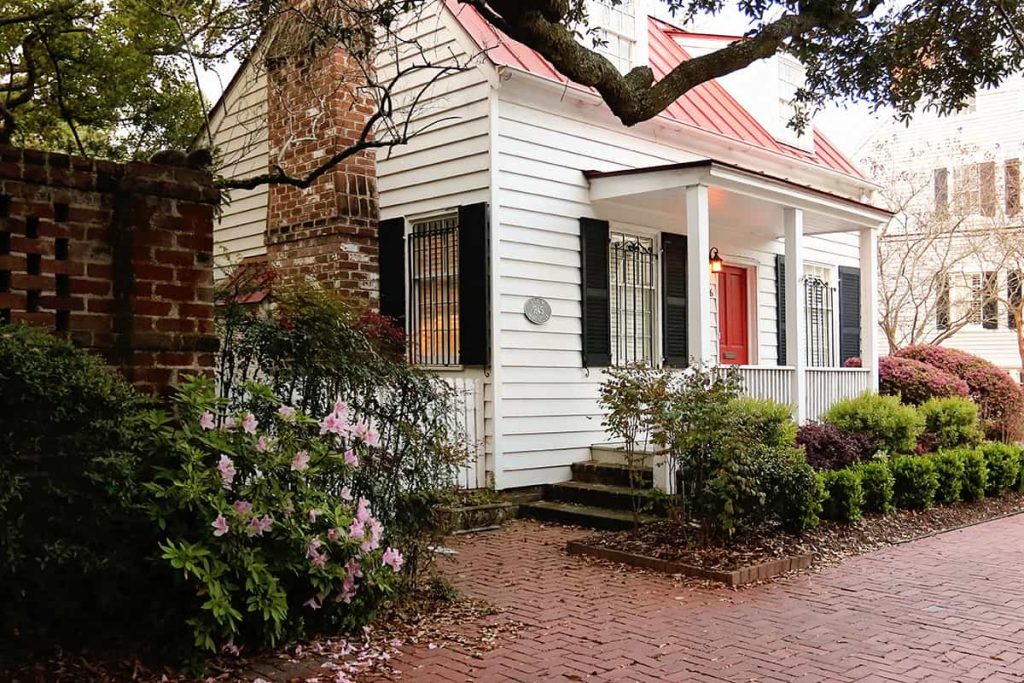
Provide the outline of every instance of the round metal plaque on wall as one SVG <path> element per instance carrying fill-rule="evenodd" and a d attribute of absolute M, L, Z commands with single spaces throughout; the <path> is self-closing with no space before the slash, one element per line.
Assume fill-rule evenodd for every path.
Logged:
<path fill-rule="evenodd" d="M 524 315 L 530 322 L 539 325 L 546 323 L 551 318 L 551 308 L 549 302 L 542 298 L 534 297 L 527 300 L 524 305 Z"/>

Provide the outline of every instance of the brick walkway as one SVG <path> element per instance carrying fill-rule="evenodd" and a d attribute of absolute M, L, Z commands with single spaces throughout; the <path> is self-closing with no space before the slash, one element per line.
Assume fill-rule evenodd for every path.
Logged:
<path fill-rule="evenodd" d="M 563 554 L 564 541 L 581 532 L 519 521 L 504 530 L 470 537 L 456 544 L 460 553 L 447 571 L 460 590 L 506 608 L 505 618 L 523 623 L 517 637 L 506 640 L 478 660 L 449 647 L 407 651 L 395 662 L 404 681 L 804 681 L 1024 681 L 1024 515 L 850 559 L 838 567 L 743 591 L 710 590 L 674 583 L 670 577 L 622 571 Z"/>

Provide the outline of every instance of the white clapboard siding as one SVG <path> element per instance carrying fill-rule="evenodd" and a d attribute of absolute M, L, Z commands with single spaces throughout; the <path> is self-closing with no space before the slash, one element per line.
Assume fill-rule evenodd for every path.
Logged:
<path fill-rule="evenodd" d="M 806 373 L 807 397 L 807 420 L 817 420 L 833 405 L 841 400 L 858 396 L 868 391 L 870 384 L 870 374 L 868 370 L 856 368 L 807 368 Z"/>
<path fill-rule="evenodd" d="M 644 139 L 643 126 L 633 129 L 600 125 L 509 97 L 499 100 L 496 189 L 498 224 L 493 227 L 501 256 L 498 272 L 502 372 L 503 452 L 500 460 L 503 486 L 517 486 L 569 478 L 571 462 L 589 459 L 589 445 L 610 440 L 603 429 L 599 395 L 602 372 L 581 368 L 579 217 L 601 215 L 591 204 L 583 169 L 615 170 L 697 159 L 682 147 Z M 753 237 L 741 229 L 712 224 L 712 241 L 726 260 L 750 266 L 755 294 L 755 360 L 758 365 L 776 365 L 775 255 L 783 251 L 782 240 Z M 854 266 L 858 264 L 857 237 L 840 233 L 806 238 L 806 257 L 809 262 Z M 752 394 L 790 403 L 788 369 L 770 367 L 745 370 Z M 629 224 L 612 221 L 612 229 L 666 230 L 683 222 L 683 217 L 637 213 Z M 553 318 L 540 327 L 525 320 L 522 311 L 526 299 L 537 296 L 549 300 Z"/>

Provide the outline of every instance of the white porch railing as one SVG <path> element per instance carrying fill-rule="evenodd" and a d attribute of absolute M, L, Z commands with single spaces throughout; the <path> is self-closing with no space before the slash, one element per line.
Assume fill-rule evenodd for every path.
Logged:
<path fill-rule="evenodd" d="M 841 400 L 855 397 L 869 390 L 870 384 L 870 370 L 858 368 L 826 368 L 816 367 L 806 369 L 807 397 L 807 420 L 816 420 L 833 405 Z"/>
<path fill-rule="evenodd" d="M 487 467 L 484 444 L 485 437 L 484 432 L 484 391 L 483 382 L 479 377 L 443 377 L 444 381 L 456 390 L 456 409 L 455 418 L 461 428 L 465 431 L 467 448 L 469 452 L 470 459 L 459 471 L 456 478 L 456 483 L 460 488 L 469 489 L 483 488 L 487 486 Z"/>
<path fill-rule="evenodd" d="M 735 370 L 739 373 L 743 387 L 742 391 L 745 396 L 760 399 L 769 399 L 779 403 L 789 405 L 793 403 L 792 394 L 792 385 L 795 369 L 787 366 L 735 366 Z"/>

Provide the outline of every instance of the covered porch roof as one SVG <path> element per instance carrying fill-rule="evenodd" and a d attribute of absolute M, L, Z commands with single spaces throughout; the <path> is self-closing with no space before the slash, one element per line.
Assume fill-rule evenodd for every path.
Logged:
<path fill-rule="evenodd" d="M 796 183 L 787 179 L 749 170 L 729 163 L 710 159 L 615 171 L 583 171 L 590 184 L 590 201 L 614 214 L 617 210 L 661 213 L 671 215 L 686 215 L 686 188 L 699 185 L 707 187 L 711 223 L 734 226 L 771 237 L 783 236 L 783 211 L 788 208 L 801 210 L 805 213 L 804 234 L 815 234 L 853 231 L 880 226 L 892 216 L 892 212 L 863 200 L 853 199 Z"/>

